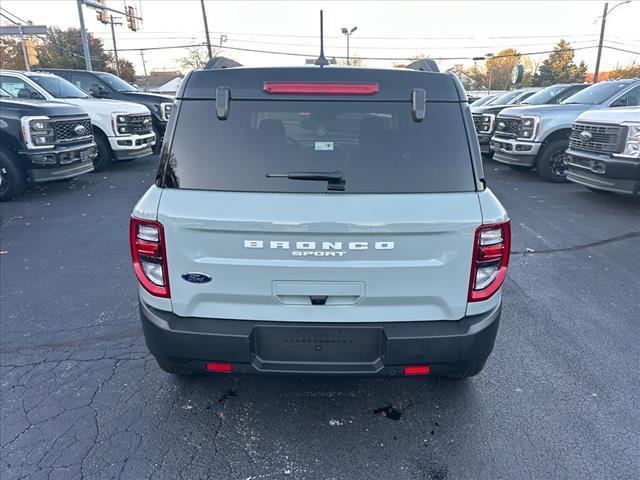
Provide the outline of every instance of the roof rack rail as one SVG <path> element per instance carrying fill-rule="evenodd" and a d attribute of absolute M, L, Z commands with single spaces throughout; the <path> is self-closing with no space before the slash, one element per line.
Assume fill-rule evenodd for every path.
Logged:
<path fill-rule="evenodd" d="M 419 59 L 409 64 L 404 68 L 410 69 L 428 72 L 434 72 L 439 73 L 440 71 L 436 63 L 433 59 L 426 58 L 424 59 Z"/>
<path fill-rule="evenodd" d="M 210 59 L 207 63 L 203 69 L 205 70 L 218 69 L 233 68 L 238 67 L 242 67 L 243 65 L 236 61 L 226 57 L 221 56 L 217 56 Z"/>

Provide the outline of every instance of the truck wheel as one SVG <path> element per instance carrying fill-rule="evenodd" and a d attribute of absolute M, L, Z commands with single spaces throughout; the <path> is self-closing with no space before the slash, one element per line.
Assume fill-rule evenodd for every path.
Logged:
<path fill-rule="evenodd" d="M 4 151 L 0 151 L 0 201 L 8 201 L 22 194 L 27 189 L 27 184 L 26 173 L 19 163 L 15 155 Z"/>
<path fill-rule="evenodd" d="M 566 162 L 568 158 L 566 152 L 568 145 L 568 141 L 563 139 L 553 141 L 546 145 L 537 162 L 537 170 L 540 177 L 550 182 L 557 183 L 567 182 L 567 166 Z"/>
<path fill-rule="evenodd" d="M 184 368 L 177 368 L 170 365 L 164 361 L 156 358 L 158 365 L 161 369 L 167 373 L 174 375 L 181 376 L 192 376 L 196 373 L 192 370 Z"/>
<path fill-rule="evenodd" d="M 532 170 L 533 167 L 528 166 L 524 165 L 508 165 L 509 167 L 510 168 L 515 171 L 528 171 Z"/>
<path fill-rule="evenodd" d="M 486 359 L 474 368 L 458 372 L 448 374 L 446 378 L 457 380 L 461 380 L 478 375 L 484 368 L 486 364 Z"/>
<path fill-rule="evenodd" d="M 113 154 L 110 146 L 108 141 L 105 136 L 101 133 L 95 133 L 94 137 L 97 147 L 97 157 L 93 161 L 94 171 L 97 172 L 104 170 L 110 165 Z"/>

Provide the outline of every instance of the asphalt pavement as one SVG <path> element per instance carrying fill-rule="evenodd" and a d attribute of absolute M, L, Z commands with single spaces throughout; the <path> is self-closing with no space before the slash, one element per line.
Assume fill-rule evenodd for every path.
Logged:
<path fill-rule="evenodd" d="M 145 347 L 138 318 L 136 289 L 128 252 L 128 218 L 133 205 L 153 180 L 157 157 L 116 164 L 110 170 L 32 189 L 18 200 L 0 206 L 0 453 L 0 479 L 27 479 L 364 479 L 487 480 L 510 479 L 632 479 L 640 472 L 640 373 L 640 199 L 592 193 L 577 185 L 544 183 L 533 173 L 515 172 L 490 160 L 485 163 L 489 185 L 509 211 L 512 221 L 514 252 L 504 292 L 504 310 L 495 350 L 485 370 L 478 377 L 460 382 L 420 378 L 384 380 L 208 376 L 180 380 L 161 371 Z"/>

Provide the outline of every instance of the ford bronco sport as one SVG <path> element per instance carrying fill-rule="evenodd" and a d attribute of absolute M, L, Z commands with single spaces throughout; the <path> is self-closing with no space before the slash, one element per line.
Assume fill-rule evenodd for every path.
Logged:
<path fill-rule="evenodd" d="M 140 312 L 146 344 L 164 371 L 181 375 L 203 372 L 376 376 L 384 377 L 430 374 L 462 378 L 479 373 L 492 350 L 501 314 L 501 287 L 506 275 L 510 246 L 510 228 L 507 213 L 485 184 L 481 157 L 465 92 L 457 79 L 449 74 L 411 70 L 308 66 L 295 68 L 234 68 L 194 71 L 183 80 L 168 124 L 156 182 L 136 204 L 131 220 L 130 239 L 133 264 L 139 286 Z"/>

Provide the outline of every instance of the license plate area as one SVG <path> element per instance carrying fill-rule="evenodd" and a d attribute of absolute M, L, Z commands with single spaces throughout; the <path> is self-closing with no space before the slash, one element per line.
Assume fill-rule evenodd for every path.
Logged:
<path fill-rule="evenodd" d="M 305 327 L 261 326 L 255 328 L 253 334 L 254 366 L 260 370 L 271 371 L 332 372 L 352 372 L 356 371 L 371 372 L 381 369 L 384 343 L 384 336 L 382 328 L 368 327 Z"/>

